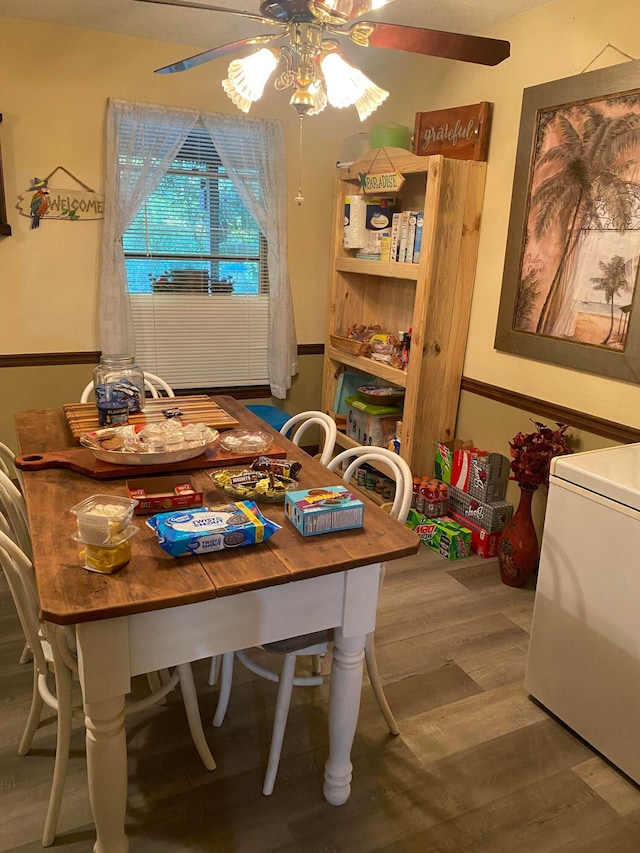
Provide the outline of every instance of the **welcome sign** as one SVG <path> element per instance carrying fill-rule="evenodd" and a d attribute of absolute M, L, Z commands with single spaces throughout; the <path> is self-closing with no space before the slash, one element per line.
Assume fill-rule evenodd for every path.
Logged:
<path fill-rule="evenodd" d="M 62 166 L 58 166 L 44 179 L 34 178 L 29 188 L 18 196 L 16 207 L 20 214 L 33 219 L 34 213 L 34 195 L 39 194 L 42 202 L 40 218 L 49 220 L 53 219 L 73 221 L 86 220 L 96 220 L 104 218 L 104 196 L 96 192 L 82 182 Z M 52 180 L 55 174 L 60 171 L 65 172 L 78 186 L 71 188 L 52 186 Z"/>

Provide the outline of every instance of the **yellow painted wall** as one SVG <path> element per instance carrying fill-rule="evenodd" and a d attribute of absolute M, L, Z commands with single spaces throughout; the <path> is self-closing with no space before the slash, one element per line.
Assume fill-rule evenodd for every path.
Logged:
<path fill-rule="evenodd" d="M 598 0 L 555 0 L 510 20 L 484 34 L 511 41 L 511 57 L 493 69 L 478 69 L 464 63 L 448 63 L 450 70 L 436 85 L 428 87 L 433 109 L 487 100 L 495 103 L 477 271 L 464 370 L 465 376 L 636 427 L 640 426 L 640 385 L 610 379 L 496 351 L 493 347 L 503 270 L 523 88 L 579 74 L 608 43 L 635 57 L 640 57 L 640 4 L 635 0 L 612 0 L 604 5 Z M 407 94 L 425 91 L 424 64 L 414 60 L 415 73 L 406 78 Z M 627 61 L 614 48 L 608 48 L 590 70 Z M 436 59 L 428 61 L 434 68 L 440 64 Z"/>
<path fill-rule="evenodd" d="M 14 209 L 17 195 L 27 189 L 33 176 L 44 177 L 60 164 L 98 192 L 103 190 L 104 160 L 104 120 L 107 98 L 113 97 L 230 113 L 238 113 L 220 86 L 229 60 L 224 58 L 177 75 L 153 75 L 153 69 L 202 49 L 58 26 L 2 18 L 0 29 L 0 110 L 4 117 L 0 128 L 7 202 L 13 236 L 0 240 L 0 266 L 4 284 L 1 353 L 97 350 L 96 323 L 101 222 L 44 221 L 37 231 L 30 230 L 30 221 Z M 304 122 L 302 172 L 303 207 L 294 203 L 300 177 L 298 114 L 288 104 L 289 95 L 267 87 L 263 99 L 252 107 L 251 115 L 282 120 L 287 151 L 289 265 L 299 343 L 317 343 L 324 339 L 329 267 L 328 253 L 335 167 L 344 138 L 363 130 L 355 110 L 329 110 Z M 393 118 L 400 98 L 394 96 L 377 112 L 375 122 Z M 51 186 L 75 186 L 68 177 L 59 183 L 56 175 Z M 32 60 L 35 51 L 41 59 Z"/>
<path fill-rule="evenodd" d="M 381 50 L 351 51 L 352 59 L 392 94 L 388 101 L 362 126 L 353 110 L 331 110 L 306 121 L 302 162 L 304 205 L 299 209 L 293 201 L 298 185 L 298 120 L 285 95 L 268 89 L 251 114 L 283 120 L 288 160 L 289 258 L 299 342 L 314 343 L 324 338 L 328 283 L 328 260 L 335 163 L 344 138 L 384 120 L 413 125 L 414 112 L 486 100 L 495 103 L 477 276 L 464 372 L 467 376 L 634 426 L 640 426 L 640 387 L 494 351 L 493 344 L 502 276 L 522 93 L 523 88 L 579 73 L 609 41 L 631 55 L 640 56 L 640 4 L 635 0 L 611 0 L 604 10 L 599 0 L 556 0 L 504 23 L 486 34 L 511 40 L 512 57 L 494 69 Z M 175 76 L 153 76 L 152 69 L 196 51 L 192 48 L 50 25 L 4 19 L 0 28 L 0 134 L 12 237 L 0 239 L 0 269 L 3 286 L 0 353 L 96 350 L 100 222 L 44 222 L 37 232 L 13 208 L 17 194 L 27 188 L 33 175 L 42 176 L 61 164 L 98 191 L 104 187 L 104 114 L 108 96 L 234 113 L 219 84 L 227 65 L 223 59 Z M 14 408 L 39 407 L 38 384 L 24 381 L 24 372 L 3 369 L 5 419 Z M 320 404 L 320 372 L 313 364 L 296 381 L 285 407 L 292 410 Z M 47 368 L 48 388 L 60 388 L 56 398 L 68 394 L 69 369 Z M 593 67 L 601 67 L 624 60 L 610 47 Z M 31 63 L 34 45 L 41 47 L 44 60 Z M 462 396 L 461 420 L 470 395 Z"/>

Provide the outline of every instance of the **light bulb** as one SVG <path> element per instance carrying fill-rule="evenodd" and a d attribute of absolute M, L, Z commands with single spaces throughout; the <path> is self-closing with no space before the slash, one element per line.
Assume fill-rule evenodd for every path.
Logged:
<path fill-rule="evenodd" d="M 273 51 L 264 48 L 242 59 L 232 61 L 228 68 L 228 78 L 222 81 L 222 85 L 228 96 L 237 107 L 244 112 L 248 112 L 252 103 L 256 101 L 262 96 L 267 80 L 278 64 L 278 61 Z"/>
<path fill-rule="evenodd" d="M 331 105 L 338 108 L 342 108 L 355 105 L 361 121 L 367 118 L 390 94 L 376 85 L 359 70 L 346 61 L 336 51 L 330 51 L 320 61 L 321 68 L 325 78 L 327 98 Z"/>

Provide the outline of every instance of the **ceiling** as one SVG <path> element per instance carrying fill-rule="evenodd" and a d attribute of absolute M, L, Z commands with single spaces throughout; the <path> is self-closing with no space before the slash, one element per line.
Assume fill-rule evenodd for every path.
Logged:
<path fill-rule="evenodd" d="M 0 0 L 0 16 L 69 25 L 83 28 L 206 48 L 219 46 L 254 34 L 273 30 L 248 19 L 223 13 L 191 9 L 180 9 L 125 0 Z M 367 14 L 364 18 L 386 22 L 481 35 L 488 27 L 543 4 L 549 0 L 440 0 L 396 0 L 383 9 Z M 254 13 L 258 11 L 259 0 L 200 0 L 218 6 Z M 377 51 L 393 56 L 395 51 Z"/>

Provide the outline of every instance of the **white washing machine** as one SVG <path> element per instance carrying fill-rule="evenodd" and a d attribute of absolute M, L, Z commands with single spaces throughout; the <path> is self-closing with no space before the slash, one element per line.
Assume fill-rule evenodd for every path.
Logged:
<path fill-rule="evenodd" d="M 640 783 L 640 443 L 555 458 L 552 465 L 525 684 L 529 693 L 636 782 Z"/>

